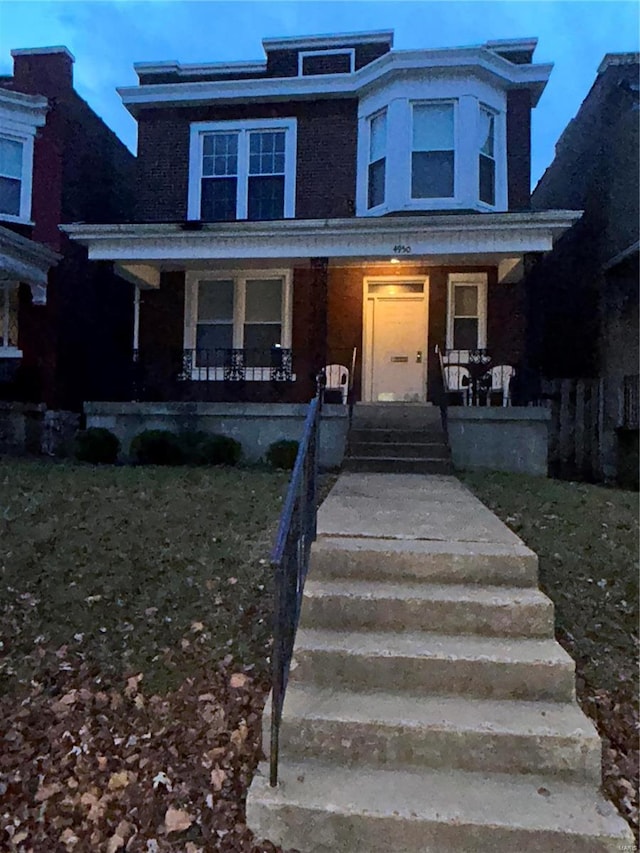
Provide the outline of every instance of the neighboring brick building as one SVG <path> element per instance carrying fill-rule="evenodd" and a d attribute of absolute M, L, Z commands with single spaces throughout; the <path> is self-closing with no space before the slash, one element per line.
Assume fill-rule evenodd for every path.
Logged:
<path fill-rule="evenodd" d="M 532 204 L 536 210 L 567 207 L 585 210 L 581 218 L 534 268 L 528 278 L 530 293 L 528 360 L 545 378 L 594 378 L 600 380 L 600 405 L 598 417 L 598 458 L 594 460 L 593 475 L 612 479 L 622 462 L 621 476 L 629 482 L 624 470 L 631 470 L 636 483 L 638 474 L 639 274 L 638 262 L 639 240 L 640 149 L 638 100 L 640 67 L 638 54 L 607 54 L 601 63 L 593 86 L 556 146 L 556 156 L 533 193 Z"/>
<path fill-rule="evenodd" d="M 433 400 L 439 375 L 436 344 L 449 360 L 467 365 L 475 350 L 485 350 L 494 364 L 517 366 L 522 356 L 525 327 L 521 281 L 526 255 L 547 250 L 578 215 L 570 211 L 529 211 L 532 111 L 546 84 L 552 66 L 532 64 L 536 39 L 490 42 L 475 48 L 393 51 L 391 31 L 330 36 L 264 40 L 265 62 L 190 65 L 168 62 L 137 64 L 139 86 L 119 90 L 125 105 L 138 121 L 137 224 L 74 225 L 66 232 L 88 247 L 91 259 L 112 261 L 138 285 L 136 332 L 140 373 L 136 393 L 147 400 L 304 402 L 313 394 L 315 373 L 329 362 L 350 366 L 356 349 L 356 397 L 363 400 Z"/>
<path fill-rule="evenodd" d="M 13 50 L 14 65 L 13 76 L 0 78 L 0 331 L 0 400 L 38 402 L 52 409 L 80 410 L 83 400 L 125 393 L 130 369 L 133 333 L 133 288 L 113 274 L 111 264 L 88 263 L 86 250 L 60 231 L 59 225 L 78 221 L 119 222 L 131 219 L 135 158 L 73 88 L 73 57 L 65 47 Z"/>

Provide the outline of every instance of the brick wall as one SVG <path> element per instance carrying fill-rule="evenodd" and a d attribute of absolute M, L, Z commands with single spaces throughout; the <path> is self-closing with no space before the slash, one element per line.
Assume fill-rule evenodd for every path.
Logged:
<path fill-rule="evenodd" d="M 531 98 L 530 91 L 526 89 L 518 89 L 507 92 L 507 162 L 508 184 L 508 210 L 523 210 L 530 208 L 531 182 Z"/>
<path fill-rule="evenodd" d="M 144 110 L 139 119 L 138 146 L 137 221 L 178 221 L 186 219 L 187 206 L 190 122 L 291 117 L 297 118 L 296 218 L 322 218 L 350 216 L 354 214 L 356 173 L 357 121 L 357 102 L 353 99 L 213 107 Z"/>

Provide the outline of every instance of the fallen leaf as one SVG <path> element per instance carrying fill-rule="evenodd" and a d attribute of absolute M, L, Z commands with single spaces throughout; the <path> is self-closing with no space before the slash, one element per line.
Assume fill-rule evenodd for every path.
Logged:
<path fill-rule="evenodd" d="M 137 673 L 139 674 L 127 678 L 127 685 L 124 691 L 125 695 L 130 698 L 135 695 L 138 691 L 138 687 L 140 682 L 143 678 L 143 673 Z"/>
<path fill-rule="evenodd" d="M 214 768 L 211 772 L 211 782 L 212 786 L 215 791 L 220 791 L 227 776 L 226 772 L 221 768 Z"/>
<path fill-rule="evenodd" d="M 52 783 L 52 784 L 39 787 L 35 795 L 35 802 L 44 802 L 62 790 L 62 786 L 58 783 Z"/>
<path fill-rule="evenodd" d="M 249 679 L 245 674 L 241 673 L 235 673 L 231 675 L 230 684 L 231 688 L 240 688 L 244 687 Z"/>
<path fill-rule="evenodd" d="M 123 771 L 112 774 L 108 783 L 108 788 L 111 790 L 116 790 L 124 788 L 128 786 L 130 780 L 128 771 Z"/>
<path fill-rule="evenodd" d="M 193 818 L 187 811 L 170 807 L 165 814 L 165 831 L 168 833 L 184 831 L 190 827 L 193 822 Z"/>

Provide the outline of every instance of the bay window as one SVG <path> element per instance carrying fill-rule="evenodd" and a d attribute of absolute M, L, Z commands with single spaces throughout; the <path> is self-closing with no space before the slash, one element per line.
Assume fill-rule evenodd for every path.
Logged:
<path fill-rule="evenodd" d="M 387 114 L 385 110 L 369 118 L 369 147 L 367 205 L 369 209 L 384 203 L 385 199 L 387 128 Z"/>
<path fill-rule="evenodd" d="M 295 139 L 296 123 L 294 119 L 241 121 L 192 124 L 191 134 L 188 218 L 208 221 L 273 220 L 293 217 L 295 185 Z"/>
<path fill-rule="evenodd" d="M 496 175 L 495 152 L 495 113 L 487 107 L 480 105 L 479 114 L 479 200 L 488 204 L 495 205 L 495 183 Z"/>
<path fill-rule="evenodd" d="M 192 379 L 227 379 L 225 371 L 231 364 L 243 371 L 243 379 L 266 380 L 284 351 L 289 351 L 291 344 L 291 272 L 267 270 L 218 274 L 188 273 L 187 280 L 185 314 L 185 349 L 194 351 L 192 361 Z"/>
<path fill-rule="evenodd" d="M 455 154 L 454 119 L 454 103 L 434 103 L 414 104 L 412 114 L 411 198 L 416 199 L 451 198 L 455 196 L 454 177 Z"/>
<path fill-rule="evenodd" d="M 445 347 L 450 351 L 465 352 L 486 348 L 487 302 L 487 274 L 469 273 L 449 274 L 448 288 L 447 342 Z"/>

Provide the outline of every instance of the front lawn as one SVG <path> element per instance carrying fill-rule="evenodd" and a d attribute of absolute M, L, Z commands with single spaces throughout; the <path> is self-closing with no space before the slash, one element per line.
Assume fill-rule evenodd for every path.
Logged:
<path fill-rule="evenodd" d="M 461 479 L 539 555 L 539 585 L 554 602 L 557 638 L 576 661 L 578 696 L 584 709 L 596 722 L 604 741 L 603 764 L 605 789 L 638 832 L 638 661 L 639 585 L 638 564 L 639 548 L 638 493 L 590 485 L 542 478 L 484 473 L 466 473 Z"/>
<path fill-rule="evenodd" d="M 112 468 L 5 460 L 0 463 L 0 798 L 0 848 L 9 850 L 144 851 L 274 850 L 273 846 L 256 847 L 243 822 L 244 794 L 256 764 L 260 717 L 268 675 L 273 585 L 267 560 L 289 474 L 237 469 Z"/>

